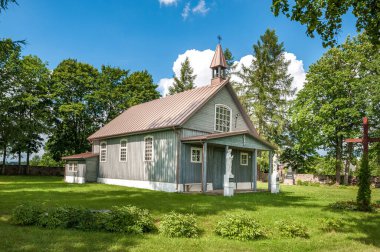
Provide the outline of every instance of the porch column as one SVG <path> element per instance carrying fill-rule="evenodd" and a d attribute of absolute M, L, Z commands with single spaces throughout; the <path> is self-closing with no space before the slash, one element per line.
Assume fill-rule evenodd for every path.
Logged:
<path fill-rule="evenodd" d="M 252 180 L 253 178 L 252 184 L 253 182 L 253 191 L 257 191 L 257 150 L 256 148 L 253 152 L 252 150 L 252 172 L 253 176 Z"/>
<path fill-rule="evenodd" d="M 272 169 L 273 171 L 272 167 L 273 163 L 272 165 L 273 161 L 273 151 L 269 151 L 269 165 L 268 180 L 268 191 L 272 190 L 271 189 L 271 179 Z"/>
<path fill-rule="evenodd" d="M 207 142 L 204 142 L 203 144 L 202 161 L 202 192 L 207 192 Z"/>

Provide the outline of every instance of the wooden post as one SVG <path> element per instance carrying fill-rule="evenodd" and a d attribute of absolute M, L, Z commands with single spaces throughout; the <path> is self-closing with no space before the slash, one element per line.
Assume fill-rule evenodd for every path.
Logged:
<path fill-rule="evenodd" d="M 269 164 L 268 179 L 268 191 L 272 190 L 271 189 L 271 182 L 272 166 L 273 157 L 272 155 L 272 151 L 269 151 Z"/>
<path fill-rule="evenodd" d="M 253 184 L 253 191 L 257 191 L 257 150 L 256 148 L 253 152 L 252 150 L 252 166 L 253 182 L 252 180 Z"/>
<path fill-rule="evenodd" d="M 205 142 L 203 143 L 202 160 L 202 192 L 207 192 L 207 142 Z"/>

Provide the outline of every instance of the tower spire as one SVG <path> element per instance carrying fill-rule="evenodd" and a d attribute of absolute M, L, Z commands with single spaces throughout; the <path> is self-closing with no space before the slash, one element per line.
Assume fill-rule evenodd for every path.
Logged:
<path fill-rule="evenodd" d="M 211 63 L 210 67 L 212 70 L 212 78 L 211 85 L 216 85 L 222 82 L 226 77 L 226 69 L 228 68 L 220 42 L 221 40 L 220 34 L 218 37 L 219 42 L 216 48 L 214 56 Z"/>

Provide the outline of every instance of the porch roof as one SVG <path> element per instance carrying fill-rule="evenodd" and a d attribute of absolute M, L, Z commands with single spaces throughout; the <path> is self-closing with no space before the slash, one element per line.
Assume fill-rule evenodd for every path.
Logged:
<path fill-rule="evenodd" d="M 72 160 L 85 159 L 93 157 L 96 157 L 100 155 L 98 153 L 86 152 L 84 153 L 82 153 L 69 156 L 62 157 L 62 160 Z"/>
<path fill-rule="evenodd" d="M 217 144 L 226 145 L 244 148 L 260 149 L 265 150 L 273 150 L 278 148 L 270 143 L 256 136 L 246 129 L 242 131 L 235 131 L 231 132 L 215 133 L 195 136 L 182 138 L 181 141 L 185 143 L 204 142 L 212 143 Z M 247 136 L 247 138 L 244 137 Z"/>

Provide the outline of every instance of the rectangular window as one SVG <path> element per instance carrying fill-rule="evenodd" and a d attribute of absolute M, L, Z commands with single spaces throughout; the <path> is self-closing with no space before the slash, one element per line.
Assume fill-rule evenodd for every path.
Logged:
<path fill-rule="evenodd" d="M 106 162 L 107 156 L 107 143 L 105 142 L 101 142 L 100 145 L 100 162 Z"/>
<path fill-rule="evenodd" d="M 78 170 L 78 163 L 76 162 L 69 162 L 68 165 L 68 171 L 71 172 L 77 172 Z"/>
<path fill-rule="evenodd" d="M 222 105 L 216 105 L 215 108 L 215 131 L 222 132 L 229 132 L 231 129 L 231 110 L 228 106 Z"/>
<path fill-rule="evenodd" d="M 121 140 L 120 143 L 120 149 L 119 160 L 122 162 L 126 162 L 127 160 L 127 140 Z"/>
<path fill-rule="evenodd" d="M 145 145 L 144 160 L 147 161 L 153 161 L 153 137 L 148 136 L 150 137 L 145 137 L 144 139 Z"/>
<path fill-rule="evenodd" d="M 202 148 L 200 148 L 192 147 L 191 150 L 191 162 L 194 163 L 201 163 L 202 161 Z"/>
<path fill-rule="evenodd" d="M 240 156 L 240 165 L 248 166 L 248 153 L 241 153 Z"/>

